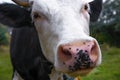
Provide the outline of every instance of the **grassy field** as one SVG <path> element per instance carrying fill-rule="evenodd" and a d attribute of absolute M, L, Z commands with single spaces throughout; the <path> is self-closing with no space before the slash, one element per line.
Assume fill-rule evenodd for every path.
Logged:
<path fill-rule="evenodd" d="M 98 67 L 90 73 L 87 77 L 83 77 L 82 80 L 120 80 L 120 48 L 114 48 L 116 47 L 109 48 L 111 47 L 104 47 L 103 45 L 102 50 L 103 57 L 102 61 L 103 59 L 101 66 Z M 7 47 L 4 47 L 0 48 L 0 80 L 11 80 L 12 69 L 9 56 L 9 48 Z"/>
<path fill-rule="evenodd" d="M 0 80 L 11 80 L 12 69 L 10 61 L 9 52 L 9 48 L 7 47 L 0 47 Z"/>

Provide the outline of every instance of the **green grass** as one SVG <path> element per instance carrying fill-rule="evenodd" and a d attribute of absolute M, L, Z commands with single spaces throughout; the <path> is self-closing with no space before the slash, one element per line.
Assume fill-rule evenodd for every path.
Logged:
<path fill-rule="evenodd" d="M 7 47 L 0 47 L 0 80 L 11 80 L 12 72 L 12 67 L 10 61 L 9 52 L 9 48 Z"/>
<path fill-rule="evenodd" d="M 101 65 L 91 72 L 87 77 L 83 77 L 82 80 L 120 80 L 120 48 L 111 47 L 113 48 L 111 48 L 102 46 L 102 51 L 103 57 L 102 61 L 103 60 Z M 3 47 L 5 48 L 0 48 L 0 80 L 11 80 L 12 70 L 12 69 L 9 56 L 9 48 Z"/>

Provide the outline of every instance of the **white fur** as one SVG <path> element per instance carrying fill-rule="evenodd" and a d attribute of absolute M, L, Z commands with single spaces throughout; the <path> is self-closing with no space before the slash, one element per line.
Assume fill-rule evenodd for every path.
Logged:
<path fill-rule="evenodd" d="M 19 72 L 18 74 L 16 70 L 14 73 L 13 80 L 24 80 L 20 77 Z"/>
<path fill-rule="evenodd" d="M 36 28 L 38 32 L 39 38 L 43 53 L 47 59 L 53 63 L 57 71 L 63 71 L 63 72 L 67 70 L 65 66 L 59 61 L 57 53 L 58 47 L 62 44 L 71 43 L 69 42 L 78 41 L 91 41 L 95 40 L 97 44 L 98 44 L 97 41 L 93 38 L 89 36 L 89 15 L 87 11 L 84 11 L 84 5 L 93 0 L 86 1 L 84 0 L 34 0 L 34 2 L 32 6 L 32 18 L 34 14 L 34 12 L 40 13 L 38 14 L 43 18 L 41 19 L 37 19 L 37 20 L 33 18 L 33 20 L 35 24 Z M 99 50 L 98 55 L 99 53 L 99 58 L 97 64 L 98 66 L 101 62 L 101 54 L 100 50 L 99 45 L 98 46 Z"/>

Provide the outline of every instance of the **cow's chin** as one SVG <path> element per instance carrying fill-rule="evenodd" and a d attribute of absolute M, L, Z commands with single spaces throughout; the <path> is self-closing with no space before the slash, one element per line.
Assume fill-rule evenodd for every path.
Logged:
<path fill-rule="evenodd" d="M 75 77 L 73 78 L 80 76 L 85 76 L 91 72 L 95 67 L 96 66 L 93 67 L 80 69 L 73 71 L 67 70 L 69 69 L 63 68 L 63 67 L 56 70 L 56 71 L 64 73 L 71 77 Z"/>
<path fill-rule="evenodd" d="M 64 65 L 65 66 L 61 65 L 56 65 L 55 68 L 56 71 L 64 73 L 71 77 L 85 76 L 91 72 L 97 65 L 95 63 L 94 65 L 90 65 L 92 66 L 85 68 L 87 67 L 81 67 L 80 69 L 72 70 L 68 68 L 70 67 L 68 67 Z"/>
<path fill-rule="evenodd" d="M 94 68 L 89 68 L 91 69 L 83 69 L 71 72 L 70 72 L 65 73 L 72 77 L 85 76 L 90 73 L 93 69 Z"/>

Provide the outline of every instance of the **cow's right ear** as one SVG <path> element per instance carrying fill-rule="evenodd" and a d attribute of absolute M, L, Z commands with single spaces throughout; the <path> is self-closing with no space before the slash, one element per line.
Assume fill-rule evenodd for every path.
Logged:
<path fill-rule="evenodd" d="M 18 28 L 23 27 L 27 27 L 25 26 L 30 27 L 32 27 L 32 25 L 31 21 L 32 23 L 30 15 L 30 11 L 29 11 L 26 9 L 17 5 L 13 4 L 3 3 L 4 4 L 0 4 L 0 23 L 13 27 Z"/>
<path fill-rule="evenodd" d="M 90 21 L 93 22 L 98 20 L 96 19 L 98 19 L 102 9 L 103 0 L 94 0 L 88 4 L 90 4 Z"/>

